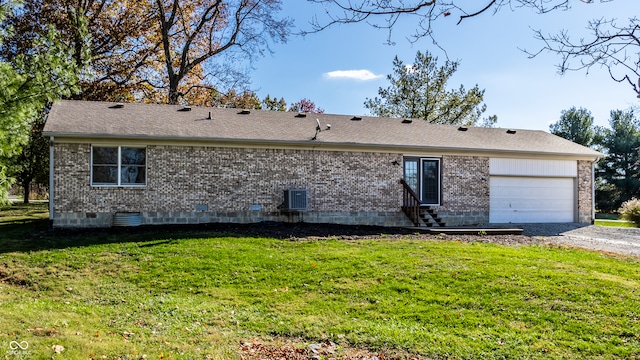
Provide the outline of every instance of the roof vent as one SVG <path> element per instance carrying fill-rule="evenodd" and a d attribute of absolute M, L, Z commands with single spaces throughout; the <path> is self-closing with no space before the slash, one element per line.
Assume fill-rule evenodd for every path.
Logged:
<path fill-rule="evenodd" d="M 237 113 L 243 115 L 247 115 L 251 113 L 251 111 L 247 109 L 244 109 L 239 112 Z"/>
<path fill-rule="evenodd" d="M 466 127 L 461 126 L 456 130 L 460 131 L 464 131 L 463 132 L 468 130 L 468 128 Z"/>
<path fill-rule="evenodd" d="M 516 130 L 512 130 L 510 129 L 505 132 L 508 134 L 516 134 Z"/>
<path fill-rule="evenodd" d="M 191 111 L 191 108 L 189 107 L 183 107 L 177 110 L 180 112 L 187 112 Z"/>
<path fill-rule="evenodd" d="M 408 124 L 412 123 L 412 120 L 408 119 L 403 119 L 402 122 L 404 124 Z"/>
<path fill-rule="evenodd" d="M 355 116 L 350 119 L 350 120 L 354 121 L 358 121 L 362 120 L 362 117 Z"/>
<path fill-rule="evenodd" d="M 297 118 L 304 118 L 308 115 L 305 113 L 298 113 L 298 114 L 294 116 Z"/>
<path fill-rule="evenodd" d="M 108 107 L 111 109 L 119 109 L 124 108 L 124 104 L 120 103 L 116 104 Z"/>

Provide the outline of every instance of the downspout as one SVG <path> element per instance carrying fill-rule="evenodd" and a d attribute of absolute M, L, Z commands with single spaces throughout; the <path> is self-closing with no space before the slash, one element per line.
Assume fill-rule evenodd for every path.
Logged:
<path fill-rule="evenodd" d="M 55 199 L 54 192 L 54 137 L 52 136 L 50 137 L 49 158 L 49 214 L 50 226 L 53 226 L 54 216 L 54 197 Z"/>

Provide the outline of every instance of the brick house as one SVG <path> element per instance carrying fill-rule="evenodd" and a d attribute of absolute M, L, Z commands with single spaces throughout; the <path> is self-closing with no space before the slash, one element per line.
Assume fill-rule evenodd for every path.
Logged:
<path fill-rule="evenodd" d="M 277 221 L 405 226 L 467 226 L 493 223 L 562 222 L 590 223 L 593 218 L 593 163 L 602 154 L 542 131 L 516 130 L 435 125 L 420 120 L 392 119 L 268 111 L 75 101 L 59 101 L 53 105 L 44 130 L 51 142 L 50 211 L 53 227 L 106 227 L 116 225 Z"/>

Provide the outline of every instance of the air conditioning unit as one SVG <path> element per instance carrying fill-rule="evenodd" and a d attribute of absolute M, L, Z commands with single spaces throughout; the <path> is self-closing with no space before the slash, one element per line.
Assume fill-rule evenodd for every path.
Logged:
<path fill-rule="evenodd" d="M 307 189 L 288 189 L 284 191 L 284 197 L 283 210 L 288 211 L 302 211 L 307 209 Z"/>

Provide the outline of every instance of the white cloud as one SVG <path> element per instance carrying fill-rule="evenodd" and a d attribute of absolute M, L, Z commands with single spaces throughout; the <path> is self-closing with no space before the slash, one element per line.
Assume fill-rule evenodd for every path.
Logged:
<path fill-rule="evenodd" d="M 325 77 L 332 79 L 352 79 L 356 80 L 365 81 L 377 79 L 382 77 L 384 75 L 377 75 L 368 70 L 338 70 L 325 73 Z"/>

